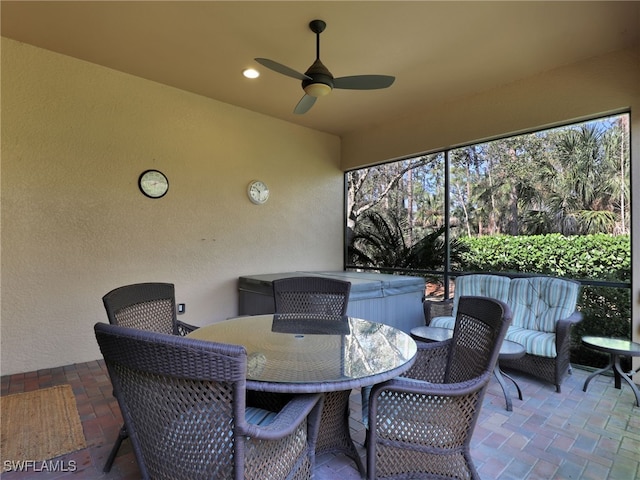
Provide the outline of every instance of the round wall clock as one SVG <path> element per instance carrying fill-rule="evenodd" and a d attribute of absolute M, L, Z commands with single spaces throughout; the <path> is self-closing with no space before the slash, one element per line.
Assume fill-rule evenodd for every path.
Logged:
<path fill-rule="evenodd" d="M 143 172 L 140 176 L 138 181 L 141 192 L 149 198 L 159 198 L 163 196 L 167 193 L 169 187 L 169 183 L 167 178 L 161 171 L 151 169 Z"/>
<path fill-rule="evenodd" d="M 247 192 L 249 198 L 252 203 L 257 204 L 262 204 L 266 203 L 269 197 L 269 189 L 265 183 L 261 181 L 255 180 L 248 185 Z"/>

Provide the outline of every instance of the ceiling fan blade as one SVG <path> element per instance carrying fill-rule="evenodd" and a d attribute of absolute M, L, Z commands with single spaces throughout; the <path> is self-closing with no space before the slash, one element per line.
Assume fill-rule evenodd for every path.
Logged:
<path fill-rule="evenodd" d="M 317 98 L 309 95 L 305 94 L 301 99 L 296 106 L 294 110 L 294 114 L 303 114 L 310 110 L 310 109 L 314 104 Z"/>
<path fill-rule="evenodd" d="M 334 88 L 344 89 L 367 90 L 387 88 L 392 85 L 396 77 L 384 75 L 359 75 L 355 76 L 352 76 L 333 78 Z"/>
<path fill-rule="evenodd" d="M 274 71 L 293 78 L 300 80 L 309 80 L 312 78 L 291 68 L 277 62 L 264 58 L 255 58 L 255 61 L 270 69 Z"/>

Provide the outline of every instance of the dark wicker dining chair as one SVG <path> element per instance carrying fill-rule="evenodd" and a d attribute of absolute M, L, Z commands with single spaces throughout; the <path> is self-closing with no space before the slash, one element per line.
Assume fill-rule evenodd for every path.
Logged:
<path fill-rule="evenodd" d="M 346 314 L 351 286 L 350 282 L 329 278 L 309 276 L 300 276 L 277 279 L 272 282 L 275 309 L 275 313 L 300 313 L 342 316 Z"/>
<path fill-rule="evenodd" d="M 119 287 L 104 295 L 102 299 L 110 323 L 116 325 L 161 333 L 184 336 L 198 328 L 177 320 L 175 298 L 175 288 L 173 284 L 165 283 L 138 283 Z M 103 472 L 109 472 L 122 443 L 128 436 L 125 423 L 121 429 L 103 468 Z"/>
<path fill-rule="evenodd" d="M 272 412 L 256 408 L 247 408 L 245 399 L 247 355 L 244 347 L 140 330 L 102 323 L 94 326 L 96 338 L 105 361 L 123 416 L 128 427 L 135 456 L 143 479 L 190 480 L 218 480 L 311 479 L 315 460 L 315 443 L 318 430 L 322 398 L 320 394 L 297 396 L 280 411 Z"/>
<path fill-rule="evenodd" d="M 395 478 L 442 478 L 479 479 L 470 454 L 470 440 L 480 412 L 484 395 L 495 365 L 504 336 L 511 321 L 511 313 L 508 306 L 498 300 L 482 297 L 460 297 L 459 305 L 452 339 L 443 342 L 419 343 L 417 357 L 413 367 L 400 377 L 373 387 L 370 394 L 368 411 L 367 468 L 368 479 Z"/>
<path fill-rule="evenodd" d="M 169 283 L 138 283 L 119 287 L 104 295 L 103 302 L 110 323 L 121 326 L 183 336 L 198 328 L 177 320 L 174 285 Z"/>

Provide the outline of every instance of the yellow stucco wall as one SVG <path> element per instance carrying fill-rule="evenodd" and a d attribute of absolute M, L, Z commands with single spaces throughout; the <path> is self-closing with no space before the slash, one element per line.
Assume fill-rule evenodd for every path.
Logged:
<path fill-rule="evenodd" d="M 107 291 L 124 284 L 149 281 L 174 282 L 178 302 L 186 302 L 187 312 L 180 319 L 202 326 L 237 314 L 237 279 L 240 275 L 297 270 L 341 269 L 343 258 L 343 173 L 339 167 L 339 139 L 206 98 L 3 38 L 2 55 L 1 298 L 1 375 L 88 361 L 101 357 L 93 333 L 93 323 L 107 320 L 101 298 Z M 138 192 L 137 177 L 147 168 L 158 168 L 169 177 L 170 187 L 167 196 L 153 201 Z M 256 206 L 247 199 L 246 188 L 251 179 L 261 179 L 269 185 L 272 196 L 266 205 Z"/>
<path fill-rule="evenodd" d="M 106 320 L 100 297 L 111 289 L 124 284 L 145 281 L 175 282 L 177 301 L 188 304 L 183 320 L 201 325 L 237 314 L 237 277 L 249 273 L 342 268 L 343 215 L 343 177 L 341 171 L 409 155 L 630 108 L 632 134 L 633 252 L 640 252 L 640 197 L 636 193 L 640 172 L 640 51 L 616 52 L 446 105 L 437 105 L 370 130 L 353 133 L 340 139 L 209 99 L 3 38 L 2 43 L 1 232 L 1 375 L 92 360 L 100 357 L 92 330 L 93 323 Z M 169 176 L 169 195 L 159 200 L 146 199 L 138 190 L 137 177 L 146 168 L 158 168 Z M 633 255 L 633 336 L 640 342 L 640 255 Z M 271 187 L 271 200 L 264 206 L 255 206 L 246 199 L 246 184 L 256 177 Z"/>

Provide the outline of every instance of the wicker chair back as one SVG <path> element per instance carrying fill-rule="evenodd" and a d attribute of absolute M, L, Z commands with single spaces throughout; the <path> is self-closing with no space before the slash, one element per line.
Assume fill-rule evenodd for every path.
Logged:
<path fill-rule="evenodd" d="M 487 301 L 485 297 L 478 297 L 469 296 L 460 298 L 454 330 L 452 343 L 444 383 L 454 383 L 468 381 L 483 374 L 487 369 L 493 370 L 499 354 L 500 347 L 506 331 L 500 331 L 504 323 L 505 306 L 507 312 L 509 309 L 504 302 L 497 301 Z"/>
<path fill-rule="evenodd" d="M 167 334 L 178 334 L 175 301 L 175 290 L 173 284 L 163 283 L 140 283 L 116 288 L 103 296 L 103 301 L 110 324 Z"/>
<path fill-rule="evenodd" d="M 347 309 L 351 286 L 350 282 L 329 278 L 309 276 L 279 278 L 272 282 L 275 308 L 275 313 L 293 313 L 344 316 Z"/>

